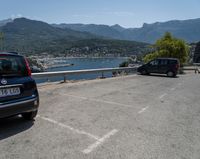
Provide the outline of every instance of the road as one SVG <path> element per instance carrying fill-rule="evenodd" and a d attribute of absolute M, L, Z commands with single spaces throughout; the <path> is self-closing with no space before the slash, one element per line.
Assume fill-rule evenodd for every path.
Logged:
<path fill-rule="evenodd" d="M 0 120 L 0 159 L 100 159 L 200 159 L 200 80 L 199 75 L 189 74 L 191 75 L 183 75 L 176 78 L 169 78 L 161 76 L 147 76 L 133 75 L 106 79 L 86 81 L 74 83 L 55 84 L 44 86 L 39 86 L 40 98 L 40 107 L 39 114 L 34 122 L 27 121 L 23 120 L 20 116 L 7 119 Z"/>

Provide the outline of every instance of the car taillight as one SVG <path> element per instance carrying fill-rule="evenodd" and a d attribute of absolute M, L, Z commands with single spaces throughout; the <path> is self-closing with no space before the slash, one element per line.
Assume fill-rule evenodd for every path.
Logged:
<path fill-rule="evenodd" d="M 25 58 L 26 67 L 28 75 L 29 76 L 31 76 L 31 71 L 28 60 Z"/>
<path fill-rule="evenodd" d="M 176 64 L 175 67 L 177 69 L 179 69 L 180 65 L 178 64 Z"/>
<path fill-rule="evenodd" d="M 0 56 L 8 56 L 5 54 L 0 54 Z"/>

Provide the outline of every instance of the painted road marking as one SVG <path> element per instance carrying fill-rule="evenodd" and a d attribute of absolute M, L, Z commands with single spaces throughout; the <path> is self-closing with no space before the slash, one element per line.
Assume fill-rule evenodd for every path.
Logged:
<path fill-rule="evenodd" d="M 97 136 L 87 132 L 80 130 L 76 129 L 72 127 L 61 123 L 49 118 L 40 116 L 41 115 L 37 115 L 37 117 L 44 120 L 59 126 L 63 128 L 66 128 L 76 133 L 83 135 L 85 135 L 91 138 L 96 140 L 97 141 L 93 144 L 89 146 L 87 147 L 89 148 L 87 148 L 82 151 L 84 154 L 88 154 L 90 153 L 100 145 L 101 145 L 108 139 L 112 136 L 116 134 L 119 131 L 115 129 L 114 129 L 105 135 L 101 138 Z"/>
<path fill-rule="evenodd" d="M 108 139 L 112 136 L 116 134 L 118 131 L 119 130 L 114 129 L 108 133 L 101 138 L 99 139 L 93 144 L 89 146 L 88 147 L 88 148 L 83 150 L 82 152 L 85 154 L 89 154 L 90 153 L 100 145 L 102 144 Z"/>
<path fill-rule="evenodd" d="M 140 114 L 147 110 L 149 107 L 148 106 L 146 107 L 141 109 L 138 113 Z"/>
<path fill-rule="evenodd" d="M 174 88 L 169 89 L 172 91 L 173 91 L 176 89 Z"/>
<path fill-rule="evenodd" d="M 85 135 L 96 140 L 99 140 L 101 138 L 97 136 L 87 132 L 80 130 L 77 129 L 72 127 L 58 122 L 52 119 L 45 117 L 43 117 L 39 115 L 36 116 L 39 117 L 39 118 L 49 122 L 57 125 L 63 128 L 69 129 L 70 130 L 76 133 L 83 135 Z"/>
<path fill-rule="evenodd" d="M 160 96 L 159 97 L 160 99 L 164 98 L 167 94 L 168 93 L 165 93 Z"/>
<path fill-rule="evenodd" d="M 74 95 L 70 94 L 61 94 L 64 95 L 71 97 L 78 98 L 80 99 L 93 101 L 98 102 L 109 104 L 121 106 L 131 108 L 133 107 L 130 105 L 128 105 L 120 103 L 110 101 L 102 100 L 101 100 L 90 98 L 79 96 Z"/>

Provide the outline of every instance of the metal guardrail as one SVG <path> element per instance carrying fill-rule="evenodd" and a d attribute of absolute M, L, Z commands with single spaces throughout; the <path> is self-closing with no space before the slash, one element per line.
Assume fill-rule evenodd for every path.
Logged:
<path fill-rule="evenodd" d="M 193 63 L 193 65 L 198 66 L 200 66 L 200 63 Z"/>
<path fill-rule="evenodd" d="M 193 71 L 196 73 L 194 74 L 199 73 L 200 73 L 200 63 L 193 63 L 193 65 L 191 66 L 187 66 L 183 67 L 183 69 L 181 70 L 186 71 Z"/>
<path fill-rule="evenodd" d="M 198 73 L 199 75 L 200 71 L 200 63 L 193 63 L 193 64 L 195 67 L 195 74 Z"/>
<path fill-rule="evenodd" d="M 85 74 L 97 73 L 101 73 L 102 77 L 104 77 L 104 73 L 109 72 L 117 72 L 121 71 L 127 73 L 131 72 L 136 71 L 137 67 L 123 67 L 119 68 L 109 68 L 95 69 L 79 70 L 65 71 L 49 72 L 36 73 L 32 73 L 32 77 L 36 79 L 46 78 L 55 77 L 64 77 L 64 82 L 66 82 L 66 76 L 70 75 Z"/>

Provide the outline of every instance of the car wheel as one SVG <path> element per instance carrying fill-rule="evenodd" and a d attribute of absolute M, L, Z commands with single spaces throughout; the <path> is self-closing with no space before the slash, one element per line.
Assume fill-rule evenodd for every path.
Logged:
<path fill-rule="evenodd" d="M 167 74 L 168 77 L 175 77 L 175 75 L 173 71 L 168 71 Z"/>
<path fill-rule="evenodd" d="M 146 70 L 144 68 L 141 72 L 142 75 L 147 75 L 148 74 Z"/>
<path fill-rule="evenodd" d="M 23 113 L 22 116 L 24 119 L 29 120 L 33 120 L 37 115 L 37 111 L 38 113 L 37 109 L 36 111 L 29 112 L 27 113 Z"/>

